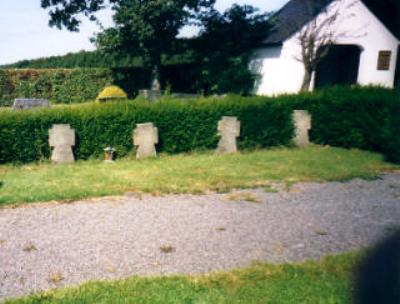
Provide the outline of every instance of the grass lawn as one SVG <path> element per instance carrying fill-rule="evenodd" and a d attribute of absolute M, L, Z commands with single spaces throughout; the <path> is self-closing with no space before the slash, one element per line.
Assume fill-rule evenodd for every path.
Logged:
<path fill-rule="evenodd" d="M 76 199 L 121 194 L 126 192 L 171 193 L 201 193 L 208 190 L 225 191 L 234 188 L 241 188 L 261 186 L 267 186 L 274 181 L 289 183 L 301 181 L 342 181 L 357 177 L 373 178 L 384 171 L 399 169 L 400 167 L 384 162 L 381 155 L 357 150 L 349 150 L 313 146 L 306 149 L 283 149 L 262 150 L 231 155 L 217 155 L 211 152 L 171 156 L 163 155 L 157 158 L 139 161 L 128 159 L 122 159 L 113 164 L 106 164 L 99 160 L 81 161 L 71 165 L 32 164 L 20 166 L 6 165 L 0 166 L 0 204 Z"/>
<path fill-rule="evenodd" d="M 272 265 L 264 264 L 256 264 L 249 268 L 230 272 L 198 276 L 150 277 L 133 277 L 128 280 L 96 282 L 90 282 L 78 287 L 55 290 L 32 296 L 22 299 L 6 301 L 7 304 L 23 303 L 144 303 L 261 303 L 351 303 L 353 295 L 353 280 L 355 267 L 361 256 L 360 254 L 352 253 L 328 257 L 319 262 L 310 262 L 299 264 Z"/>

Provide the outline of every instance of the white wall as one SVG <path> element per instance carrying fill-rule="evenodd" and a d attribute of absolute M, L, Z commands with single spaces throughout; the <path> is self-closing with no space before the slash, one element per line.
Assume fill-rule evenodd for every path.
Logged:
<path fill-rule="evenodd" d="M 276 95 L 286 93 L 298 92 L 301 86 L 304 70 L 302 63 L 294 59 L 294 53 L 293 51 L 295 46 L 289 47 L 290 42 L 280 46 L 260 49 L 255 51 L 254 57 L 258 59 L 251 61 L 250 66 L 251 70 L 261 75 L 260 79 L 256 82 L 255 93 L 259 95 Z M 279 52 L 279 56 L 275 55 Z"/>
<path fill-rule="evenodd" d="M 284 46 L 276 46 L 278 47 L 273 47 L 256 50 L 255 57 L 258 59 L 251 61 L 250 66 L 251 70 L 262 76 L 256 82 L 256 93 L 260 95 L 275 95 L 288 92 L 297 92 L 301 85 L 304 69 L 302 63 L 294 60 L 291 48 Z"/>
<path fill-rule="evenodd" d="M 360 0 L 339 0 L 329 5 L 327 14 L 322 14 L 318 17 L 317 22 L 321 22 L 322 18 L 337 11 L 344 12 L 332 28 L 336 35 L 335 44 L 349 44 L 358 45 L 362 49 L 359 68 L 358 83 L 362 85 L 380 85 L 388 87 L 393 87 L 399 41 L 386 28 L 369 10 Z M 271 47 L 255 50 L 253 60 L 250 65 L 252 70 L 263 76 L 257 82 L 255 88 L 255 93 L 259 95 L 274 95 L 286 93 L 297 93 L 300 89 L 304 74 L 304 68 L 301 62 L 295 58 L 300 58 L 301 49 L 297 35 L 294 35 L 284 42 L 282 46 Z M 389 71 L 377 71 L 378 53 L 382 50 L 388 50 L 392 51 L 391 62 Z"/>

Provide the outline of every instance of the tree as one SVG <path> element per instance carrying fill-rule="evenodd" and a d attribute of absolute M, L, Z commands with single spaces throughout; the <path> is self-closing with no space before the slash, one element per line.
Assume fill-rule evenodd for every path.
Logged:
<path fill-rule="evenodd" d="M 313 75 L 322 59 L 327 56 L 330 48 L 333 45 L 341 38 L 348 37 L 348 33 L 338 31 L 337 26 L 343 18 L 351 17 L 342 13 L 354 5 L 354 2 L 343 7 L 341 0 L 339 0 L 328 6 L 324 7 L 321 12 L 312 12 L 311 10 L 318 10 L 314 7 L 310 8 L 310 14 L 317 15 L 313 20 L 304 25 L 297 36 L 301 51 L 299 56 L 296 56 L 295 59 L 303 63 L 305 72 L 301 88 L 301 92 L 309 91 Z"/>
<path fill-rule="evenodd" d="M 269 14 L 263 13 L 258 13 L 257 9 L 251 6 L 246 5 L 242 6 L 238 5 L 234 5 L 223 13 L 213 10 L 203 16 L 201 20 L 203 27 L 194 43 L 197 60 L 202 65 L 200 88 L 201 86 L 205 93 L 220 93 L 233 92 L 243 94 L 249 93 L 253 88 L 256 75 L 252 74 L 248 67 L 251 51 L 258 43 L 268 35 L 271 25 L 268 20 Z"/>
<path fill-rule="evenodd" d="M 213 7 L 216 0 L 107 0 L 41 0 L 42 7 L 50 10 L 50 18 L 49 25 L 59 28 L 65 27 L 71 31 L 77 31 L 81 22 L 79 18 L 82 14 L 91 20 L 96 21 L 95 13 L 107 6 L 111 6 L 114 16 L 115 27 L 107 29 L 97 35 L 94 40 L 98 48 L 107 53 L 137 55 L 142 57 L 146 66 L 152 69 L 151 89 L 160 89 L 160 74 L 161 56 L 170 50 L 181 28 L 185 25 L 194 22 L 203 14 Z"/>

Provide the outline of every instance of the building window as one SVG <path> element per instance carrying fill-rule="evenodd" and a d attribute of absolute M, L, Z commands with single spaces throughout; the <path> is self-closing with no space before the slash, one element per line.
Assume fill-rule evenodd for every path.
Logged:
<path fill-rule="evenodd" d="M 391 53 L 391 51 L 379 51 L 378 62 L 377 69 L 381 71 L 386 71 L 390 69 Z"/>

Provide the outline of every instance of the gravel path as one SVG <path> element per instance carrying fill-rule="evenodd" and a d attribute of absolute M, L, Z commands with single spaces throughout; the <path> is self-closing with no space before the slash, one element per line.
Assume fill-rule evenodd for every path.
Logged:
<path fill-rule="evenodd" d="M 285 262 L 319 258 L 327 254 L 352 250 L 371 244 L 400 224 L 400 173 L 385 175 L 382 179 L 374 181 L 355 180 L 345 183 L 297 184 L 289 192 L 267 193 L 261 189 L 243 191 L 262 202 L 254 203 L 246 201 L 234 202 L 229 199 L 239 199 L 240 191 L 233 194 L 181 195 L 158 197 L 146 196 L 139 198 L 128 194 L 122 197 L 98 199 L 67 204 L 39 204 L 11 209 L 0 209 L 0 299 L 23 295 L 51 288 L 80 283 L 87 280 L 119 278 L 139 274 L 202 273 L 217 270 L 244 267 L 252 261 Z"/>

